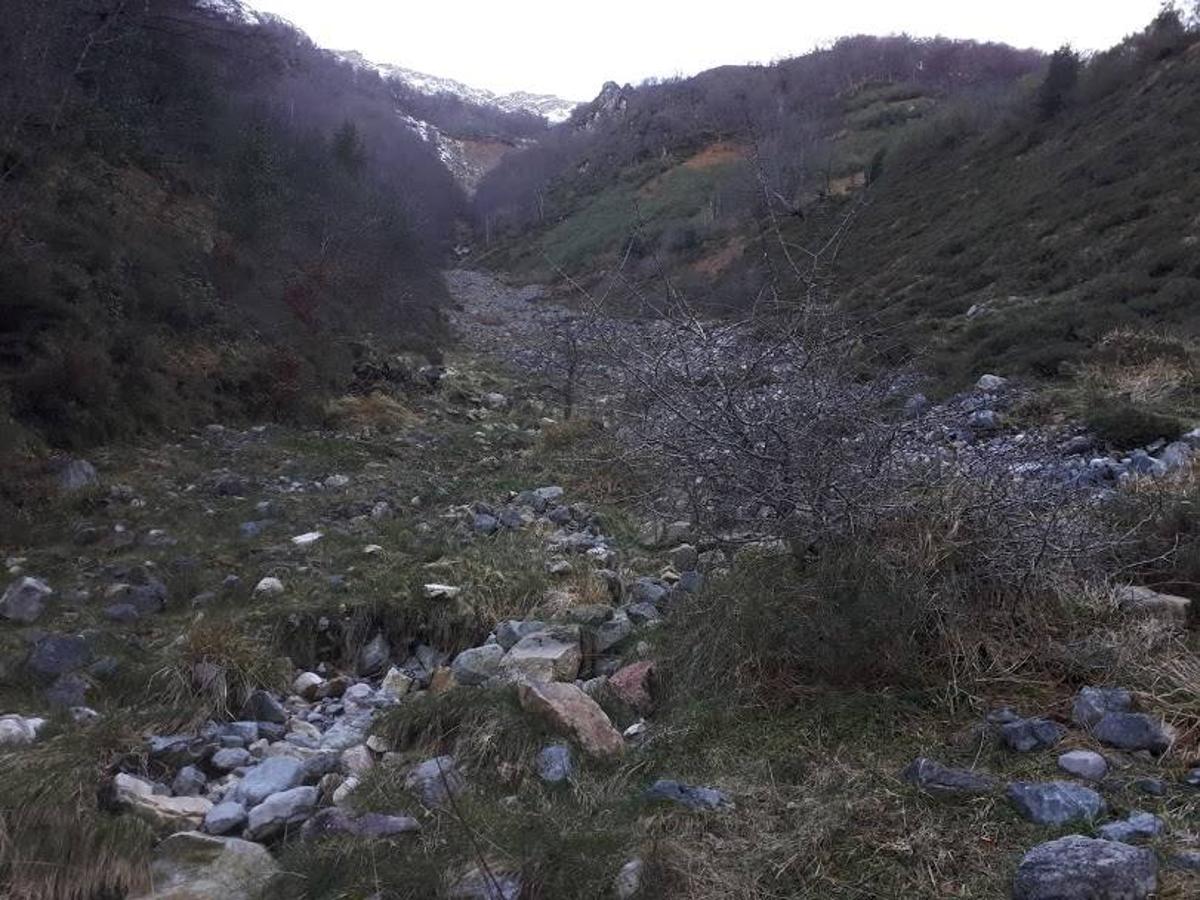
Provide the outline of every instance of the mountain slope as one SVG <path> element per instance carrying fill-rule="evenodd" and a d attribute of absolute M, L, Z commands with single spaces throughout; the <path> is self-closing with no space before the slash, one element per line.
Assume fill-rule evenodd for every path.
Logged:
<path fill-rule="evenodd" d="M 32 436 L 58 446 L 76 446 L 213 417 L 319 416 L 326 390 L 350 381 L 363 342 L 372 331 L 390 347 L 433 348 L 442 338 L 440 261 L 448 251 L 464 199 L 434 151 L 396 117 L 393 97 L 381 82 L 357 79 L 349 69 L 280 20 L 244 16 L 240 7 L 167 0 L 153 4 L 79 2 L 18 5 L 0 41 L 0 85 L 37 87 L 0 93 L 3 175 L 0 198 L 0 422 L 11 418 Z"/>

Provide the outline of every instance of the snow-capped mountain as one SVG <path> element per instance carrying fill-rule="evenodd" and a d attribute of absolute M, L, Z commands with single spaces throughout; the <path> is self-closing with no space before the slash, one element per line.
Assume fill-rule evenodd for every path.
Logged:
<path fill-rule="evenodd" d="M 558 123 L 566 120 L 579 102 L 566 100 L 557 96 L 520 91 L 504 94 L 497 94 L 488 90 L 471 86 L 455 80 L 420 72 L 397 65 L 372 63 L 357 52 L 351 51 L 338 54 L 344 59 L 364 68 L 374 68 L 382 77 L 399 80 L 422 93 L 432 95 L 448 93 L 480 105 L 491 106 L 506 112 L 525 112 L 544 117 L 551 123 Z"/>

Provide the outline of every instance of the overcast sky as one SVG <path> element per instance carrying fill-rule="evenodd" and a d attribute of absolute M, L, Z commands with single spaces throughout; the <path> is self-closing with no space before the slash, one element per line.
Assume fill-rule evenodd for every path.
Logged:
<path fill-rule="evenodd" d="M 392 63 L 500 92 L 524 90 L 557 94 L 571 100 L 592 99 L 604 81 L 636 82 L 651 76 L 688 75 L 720 64 L 767 61 L 800 54 L 839 36 L 855 33 L 932 35 L 997 40 L 1024 47 L 1052 49 L 1068 41 L 1081 49 L 1104 49 L 1148 23 L 1159 8 L 1159 0 L 797 0 L 747 0 L 711 5 L 693 0 L 606 0 L 592 4 L 557 0 L 247 0 L 255 8 L 285 16 L 326 48 L 358 50 L 373 61 Z"/>

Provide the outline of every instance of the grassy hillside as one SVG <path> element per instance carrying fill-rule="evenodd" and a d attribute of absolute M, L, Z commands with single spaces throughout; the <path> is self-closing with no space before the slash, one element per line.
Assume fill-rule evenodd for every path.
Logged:
<path fill-rule="evenodd" d="M 1195 337 L 1200 328 L 1200 219 L 1200 162 L 1193 151 L 1200 140 L 1200 53 L 1194 44 L 1150 65 L 1131 67 L 1118 83 L 1103 84 L 1110 74 L 1098 67 L 1086 73 L 1071 104 L 1050 122 L 1019 116 L 982 130 L 963 120 L 941 119 L 888 159 L 846 246 L 839 270 L 847 302 L 893 326 L 902 324 L 910 350 L 928 349 L 937 372 L 959 381 L 980 370 L 1006 370 L 1050 377 L 1062 375 L 1107 333 L 1118 328 L 1158 328 Z"/>
<path fill-rule="evenodd" d="M 831 290 L 886 340 L 895 363 L 916 359 L 947 388 L 963 385 L 984 370 L 1056 380 L 1075 375 L 1113 349 L 1106 334 L 1165 330 L 1186 341 L 1200 331 L 1197 202 L 1200 188 L 1197 30 L 1168 12 L 1112 50 L 1084 60 L 1065 56 L 1068 82 L 1047 91 L 1045 65 L 1033 69 L 1017 56 L 960 81 L 910 77 L 843 48 L 803 58 L 809 75 L 834 68 L 840 79 L 811 78 L 785 92 L 784 77 L 770 89 L 782 107 L 801 89 L 809 102 L 790 107 L 786 126 L 765 127 L 755 104 L 761 97 L 724 69 L 673 86 L 677 94 L 656 85 L 613 94 L 576 115 L 576 135 L 545 138 L 541 150 L 512 157 L 483 189 L 476 210 L 487 214 L 485 262 L 523 278 L 602 278 L 619 267 L 638 292 L 660 290 L 664 272 L 678 289 L 716 309 L 744 308 L 767 285 L 787 287 L 792 275 L 784 251 L 804 261 L 848 220 L 853 224 L 818 267 Z M 674 107 L 688 91 L 710 98 L 721 85 L 743 100 L 752 129 L 720 131 L 700 114 L 684 117 Z M 936 42 L 876 47 L 877 51 L 923 55 L 920 72 L 934 69 Z M 519 185 L 540 198 L 533 216 L 519 214 Z M 996 48 L 958 47 L 959 59 L 993 59 Z M 696 171 L 692 161 L 725 153 L 723 164 Z M 1166 353 L 1185 357 L 1190 382 L 1193 351 L 1180 344 Z"/>

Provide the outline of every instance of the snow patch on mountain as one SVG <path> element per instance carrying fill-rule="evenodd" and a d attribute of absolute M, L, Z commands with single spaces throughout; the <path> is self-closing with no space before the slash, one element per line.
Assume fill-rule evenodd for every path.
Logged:
<path fill-rule="evenodd" d="M 479 105 L 494 107 L 506 112 L 523 112 L 543 117 L 552 123 L 564 122 L 579 103 L 551 95 L 519 91 L 501 94 L 468 85 L 454 79 L 432 75 L 392 64 L 376 64 L 366 59 L 359 53 L 352 51 L 340 53 L 341 57 L 354 65 L 375 70 L 384 78 L 399 80 L 419 92 L 430 95 L 448 93 Z"/>
<path fill-rule="evenodd" d="M 250 24 L 259 24 L 263 23 L 263 18 L 240 0 L 198 0 L 197 6 L 222 15 L 233 21 L 238 21 Z"/>

